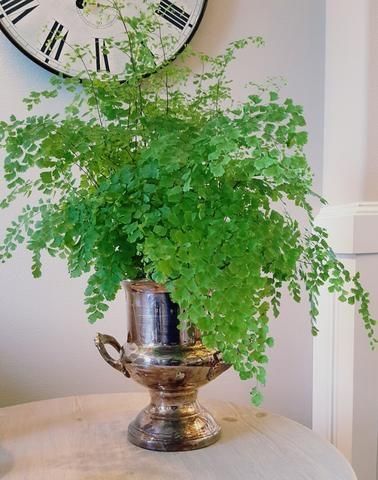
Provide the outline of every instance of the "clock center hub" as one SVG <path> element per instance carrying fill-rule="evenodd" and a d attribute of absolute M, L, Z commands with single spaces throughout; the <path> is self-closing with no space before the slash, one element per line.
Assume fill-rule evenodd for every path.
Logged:
<path fill-rule="evenodd" d="M 91 27 L 95 29 L 103 28 L 107 28 L 111 26 L 116 21 L 117 17 L 117 12 L 112 8 L 105 4 L 100 1 L 96 2 L 89 2 L 86 0 L 76 0 L 76 9 L 78 14 L 85 23 Z"/>

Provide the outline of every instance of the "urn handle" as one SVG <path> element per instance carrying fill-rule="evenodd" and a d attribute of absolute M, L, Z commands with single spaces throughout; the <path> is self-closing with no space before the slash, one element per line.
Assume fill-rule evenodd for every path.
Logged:
<path fill-rule="evenodd" d="M 211 381 L 217 377 L 225 371 L 229 369 L 231 365 L 225 363 L 222 359 L 221 352 L 215 352 L 212 358 L 211 367 L 207 375 L 207 381 Z"/>
<path fill-rule="evenodd" d="M 117 360 L 113 358 L 108 352 L 105 345 L 111 345 L 120 355 L 122 351 L 122 348 L 118 341 L 112 336 L 104 334 L 97 333 L 95 340 L 95 344 L 98 350 L 105 361 L 114 368 L 122 373 L 129 378 L 130 374 L 129 373 L 122 363 L 120 358 Z"/>

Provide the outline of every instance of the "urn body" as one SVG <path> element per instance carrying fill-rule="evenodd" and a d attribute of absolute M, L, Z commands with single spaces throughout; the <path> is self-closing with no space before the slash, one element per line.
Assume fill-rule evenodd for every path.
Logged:
<path fill-rule="evenodd" d="M 215 442 L 220 437 L 220 428 L 210 413 L 200 405 L 197 399 L 197 389 L 214 379 L 230 367 L 222 361 L 219 352 L 207 349 L 201 342 L 200 332 L 194 327 L 179 328 L 179 308 L 171 299 L 169 294 L 164 287 L 148 280 L 123 282 L 126 298 L 128 330 L 126 343 L 122 346 L 110 335 L 97 334 L 96 345 L 104 359 L 113 367 L 150 390 L 151 403 L 141 411 L 129 426 L 128 437 L 131 442 L 141 447 L 153 450 L 170 451 L 190 450 L 207 446 Z M 109 355 L 106 349 L 107 344 L 113 346 L 119 354 L 119 358 L 115 359 Z"/>

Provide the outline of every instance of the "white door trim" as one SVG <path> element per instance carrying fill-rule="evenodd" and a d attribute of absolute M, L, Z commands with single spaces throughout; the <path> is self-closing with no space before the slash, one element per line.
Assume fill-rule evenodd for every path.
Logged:
<path fill-rule="evenodd" d="M 358 307 L 338 302 L 336 295 L 330 294 L 325 287 L 321 292 L 319 300 L 319 336 L 314 339 L 313 366 L 314 370 L 313 385 L 313 429 L 333 443 L 351 462 L 353 458 L 354 382 L 355 366 L 355 346 L 356 328 L 360 328 L 360 319 L 358 313 Z M 317 224 L 327 228 L 329 235 L 329 241 L 337 256 L 341 257 L 347 268 L 353 273 L 358 269 L 358 259 L 360 255 L 374 255 L 378 253 L 378 202 L 364 202 L 323 208 L 315 220 Z"/>

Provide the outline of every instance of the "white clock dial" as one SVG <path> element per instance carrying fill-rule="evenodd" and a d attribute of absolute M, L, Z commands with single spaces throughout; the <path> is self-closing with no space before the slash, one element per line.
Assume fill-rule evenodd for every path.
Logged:
<path fill-rule="evenodd" d="M 130 60 L 126 54 L 115 48 L 106 50 L 106 39 L 111 38 L 115 40 L 125 38 L 125 28 L 115 10 L 107 8 L 111 0 L 100 0 L 95 4 L 86 4 L 85 0 L 0 0 L 0 28 L 17 47 L 39 64 L 51 71 L 75 77 L 86 68 L 93 72 L 108 72 L 122 76 L 125 66 Z M 158 46 L 158 42 L 151 42 L 150 49 L 157 67 L 166 57 L 170 58 L 183 48 L 193 35 L 201 19 L 208 0 L 131 0 L 120 1 L 122 15 L 132 17 L 152 7 L 160 26 L 160 35 L 173 37 L 174 41 L 168 52 Z M 76 62 L 71 61 L 74 46 L 84 47 L 91 53 L 86 56 L 84 63 L 76 58 Z"/>

